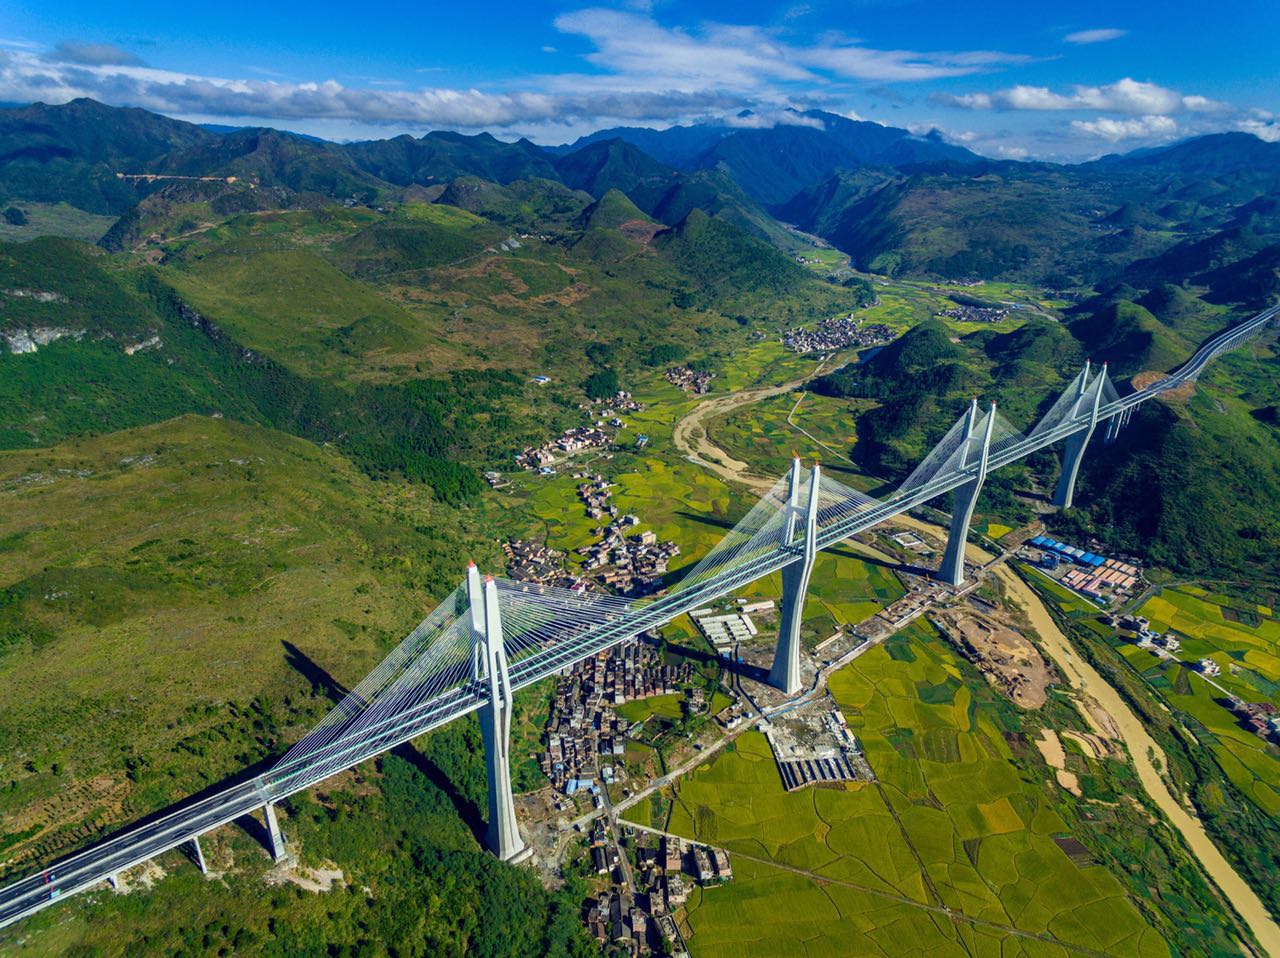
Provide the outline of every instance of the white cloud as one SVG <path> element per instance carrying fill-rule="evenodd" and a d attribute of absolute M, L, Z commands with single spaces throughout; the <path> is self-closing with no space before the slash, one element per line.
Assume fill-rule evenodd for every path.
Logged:
<path fill-rule="evenodd" d="M 1107 117 L 1100 117 L 1094 120 L 1073 120 L 1070 128 L 1080 133 L 1114 142 L 1125 139 L 1166 140 L 1177 136 L 1180 130 L 1177 122 L 1170 117 L 1161 115 L 1146 116 L 1120 119 Z"/>
<path fill-rule="evenodd" d="M 49 55 L 50 59 L 63 62 L 91 66 L 141 66 L 145 63 L 137 56 L 111 44 L 92 43 L 76 41 L 65 41 L 58 44 Z"/>
<path fill-rule="evenodd" d="M 470 129 L 505 128 L 528 123 L 573 123 L 586 119 L 643 120 L 739 110 L 746 104 L 742 98 L 717 91 L 584 91 L 578 94 L 525 91 L 495 93 L 471 89 L 430 88 L 408 91 L 348 87 L 335 81 L 296 83 L 259 79 L 230 79 L 185 74 L 142 67 L 95 67 L 53 62 L 30 54 L 12 53 L 0 60 L 0 100 L 58 102 L 89 96 L 113 104 L 137 106 L 172 115 L 247 117 L 271 120 L 346 120 L 375 125 L 400 125 Z"/>
<path fill-rule="evenodd" d="M 49 51 L 12 49 L 0 61 L 0 100 L 59 102 L 82 96 L 184 117 L 255 119 L 268 124 L 282 121 L 298 128 L 339 123 L 384 126 L 522 130 L 645 122 L 663 125 L 752 111 L 752 124 L 808 122 L 782 112 L 791 106 L 840 105 L 830 91 L 846 89 L 850 80 L 912 81 L 970 75 L 1027 60 L 1023 56 L 990 51 L 925 52 L 875 49 L 843 35 L 827 34 L 806 43 L 795 43 L 777 28 L 708 22 L 687 28 L 665 25 L 642 3 L 629 9 L 587 8 L 561 14 L 553 22 L 561 33 L 588 40 L 592 50 L 583 56 L 593 70 L 530 77 L 506 90 L 445 88 L 387 89 L 388 81 L 359 78 L 298 83 L 246 67 L 240 77 L 216 77 L 152 68 L 118 47 L 68 41 Z"/>
<path fill-rule="evenodd" d="M 727 126 L 743 129 L 771 129 L 778 126 L 794 126 L 811 128 L 821 130 L 826 127 L 819 117 L 806 116 L 793 110 L 766 110 L 764 111 L 752 111 L 725 117 L 723 121 Z"/>
<path fill-rule="evenodd" d="M 696 31 L 664 26 L 649 16 L 602 8 L 590 8 L 559 15 L 554 24 L 563 32 L 588 38 L 596 49 L 585 58 L 613 77 L 649 87 L 657 82 L 677 87 L 712 84 L 731 89 L 759 85 L 762 81 L 820 83 L 833 79 L 915 81 L 970 75 L 1001 66 L 1026 62 L 1027 56 L 991 51 L 927 52 L 875 49 L 840 34 L 826 34 L 810 45 L 789 43 L 776 31 L 757 26 L 705 22 Z"/>
<path fill-rule="evenodd" d="M 1239 131 L 1251 133 L 1265 142 L 1272 143 L 1280 142 L 1280 121 L 1255 118 L 1251 117 L 1240 120 L 1236 127 Z"/>
<path fill-rule="evenodd" d="M 1156 115 L 1164 116 L 1187 112 L 1221 112 L 1230 110 L 1230 106 L 1199 95 L 1184 95 L 1174 90 L 1151 83 L 1125 78 L 1110 84 L 1101 86 L 1075 85 L 1066 93 L 1053 91 L 1046 87 L 1018 85 L 989 93 L 937 94 L 931 99 L 940 104 L 971 110 L 1024 110 L 1047 111 L 1088 110 L 1145 116 Z"/>
<path fill-rule="evenodd" d="M 1068 34 L 1063 38 L 1065 42 L 1080 45 L 1092 44 L 1114 40 L 1127 35 L 1127 30 L 1112 28 L 1101 28 L 1078 31 Z"/>

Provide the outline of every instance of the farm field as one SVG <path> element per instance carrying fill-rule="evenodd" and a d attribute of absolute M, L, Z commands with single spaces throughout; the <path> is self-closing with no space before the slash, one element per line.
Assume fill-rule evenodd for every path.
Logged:
<path fill-rule="evenodd" d="M 18 205 L 26 217 L 27 223 L 22 226 L 13 225 L 0 218 L 0 241 L 9 242 L 22 241 L 44 235 L 63 236 L 94 244 L 115 222 L 115 217 L 98 215 L 78 209 L 66 203 L 55 204 L 31 202 L 23 202 Z"/>
<path fill-rule="evenodd" d="M 924 626 L 917 626 L 863 656 L 831 678 L 831 688 L 881 780 L 877 785 L 784 792 L 763 735 L 749 732 L 730 750 L 684 779 L 676 793 L 668 830 L 803 873 L 746 869 L 744 887 L 724 895 L 725 887 L 707 891 L 690 913 L 695 954 L 722 954 L 719 928 L 737 925 L 736 942 L 753 941 L 752 954 L 781 954 L 801 937 L 809 954 L 893 954 L 878 937 L 876 929 L 897 922 L 916 935 L 911 953 L 957 948 L 955 927 L 935 924 L 928 909 L 946 907 L 978 922 L 1045 937 L 1069 949 L 1082 948 L 1117 955 L 1168 955 L 1160 935 L 1145 922 L 1119 882 L 1105 867 L 1077 865 L 1055 842 L 1068 828 L 1042 789 L 1020 774 L 1002 729 L 976 702 L 951 652 Z M 797 909 L 745 909 L 739 897 L 764 894 L 797 895 Z M 769 918 L 776 914 L 813 914 L 821 919 L 804 934 L 796 925 Z M 875 908 L 839 907 L 844 892 L 877 898 Z M 833 885 L 815 885 L 823 879 L 850 883 L 831 901 Z M 1032 941 L 1026 954 L 1057 953 L 1040 949 L 1042 942 Z M 699 941 L 698 928 L 717 931 Z"/>
<path fill-rule="evenodd" d="M 654 716 L 670 720 L 678 720 L 682 714 L 681 704 L 685 697 L 679 693 L 669 693 L 635 700 L 613 707 L 618 716 L 633 724 L 647 720 Z"/>
<path fill-rule="evenodd" d="M 1271 609 L 1214 595 L 1192 586 L 1166 590 L 1144 603 L 1140 612 L 1151 620 L 1153 629 L 1175 632 L 1182 644 L 1177 657 L 1188 664 L 1207 657 L 1218 663 L 1222 672 L 1211 683 L 1192 668 L 1160 659 L 1128 642 L 1116 642 L 1122 654 L 1171 705 L 1189 716 L 1191 729 L 1211 750 L 1231 782 L 1270 816 L 1280 816 L 1280 748 L 1268 743 L 1243 726 L 1223 704 L 1223 690 L 1246 702 L 1266 702 L 1280 709 L 1280 625 Z"/>
<path fill-rule="evenodd" d="M 769 398 L 712 420 L 709 424 L 709 438 L 734 458 L 751 464 L 760 472 L 784 474 L 794 454 L 808 461 L 820 460 L 827 469 L 836 469 L 836 477 L 847 484 L 867 485 L 867 480 L 848 471 L 852 469 L 847 457 L 857 440 L 856 423 L 857 413 L 871 404 L 865 400 L 838 399 L 815 394 L 795 392 Z"/>

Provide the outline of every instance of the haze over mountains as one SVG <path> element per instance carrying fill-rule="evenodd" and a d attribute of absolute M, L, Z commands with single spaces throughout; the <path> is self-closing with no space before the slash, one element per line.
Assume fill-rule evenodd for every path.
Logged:
<path fill-rule="evenodd" d="M 34 105 L 0 111 L 0 194 L 12 201 L 63 202 L 92 213 L 123 216 L 148 197 L 173 189 L 174 180 L 121 179 L 119 173 L 195 177 L 236 177 L 241 186 L 218 199 L 223 209 L 305 205 L 323 197 L 375 204 L 415 190 L 434 201 L 458 178 L 481 180 L 442 199 L 455 205 L 520 208 L 519 194 L 582 191 L 595 200 L 616 188 L 645 214 L 671 227 L 698 208 L 788 250 L 798 245 L 780 221 L 821 237 L 853 257 L 854 266 L 890 274 L 1037 280 L 1060 286 L 1093 282 L 1124 269 L 1146 275 L 1178 264 L 1199 276 L 1260 255 L 1264 273 L 1280 221 L 1270 197 L 1280 189 L 1280 146 L 1242 133 L 1219 134 L 1077 165 L 988 160 L 940 138 L 816 111 L 793 114 L 794 123 L 751 129 L 752 117 L 664 130 L 615 127 L 554 148 L 449 132 L 340 144 L 266 128 L 214 130 L 136 109 L 114 108 L 84 98 L 59 106 Z M 1208 246 L 1230 245 L 1236 255 L 1217 255 L 1202 245 L 1220 230 L 1230 234 Z"/>
<path fill-rule="evenodd" d="M 0 482 L 15 504 L 0 527 L 0 663 L 19 690 L 0 727 L 17 755 L 0 811 L 42 809 L 48 794 L 70 795 L 45 817 L 4 836 L 2 868 L 32 870 L 110 826 L 151 812 L 283 749 L 330 708 L 328 692 L 358 676 L 460 579 L 466 559 L 500 570 L 502 542 L 534 540 L 579 556 L 596 518 L 583 512 L 573 466 L 525 471 L 529 454 L 613 418 L 612 435 L 577 461 L 617 482 L 617 508 L 679 544 L 689 569 L 750 499 L 710 476 L 677 438 L 693 404 L 745 393 L 762 404 L 701 421 L 709 441 L 759 472 L 786 467 L 801 432 L 879 496 L 925 457 L 976 395 L 1028 430 L 1092 359 L 1106 362 L 1119 390 L 1182 363 L 1205 339 L 1280 292 L 1280 145 L 1230 133 L 1075 165 L 988 160 L 942 139 L 816 111 L 659 130 L 613 127 L 555 148 L 446 131 L 343 144 L 267 128 L 207 127 L 84 100 L 0 110 Z M 122 941 L 120 953 L 177 952 L 204 938 L 239 954 L 332 942 L 407 941 L 416 954 L 597 954 L 579 926 L 584 890 L 572 881 L 553 895 L 533 876 L 482 856 L 464 821 L 484 805 L 479 730 L 468 724 L 424 744 L 440 778 L 463 784 L 456 800 L 431 791 L 421 769 L 398 756 L 337 791 L 287 807 L 289 838 L 349 874 L 347 890 L 320 897 L 233 880 L 184 885 L 181 873 L 144 894 L 94 903 L 83 934 Z M 1217 583 L 1280 578 L 1280 379 L 1272 344 L 1223 357 L 1190 395 L 1144 406 L 1119 443 L 1092 442 L 1075 508 L 1046 514 L 1040 504 L 1059 471 L 1052 450 L 988 478 L 978 512 L 989 536 L 1037 521 L 1068 542 L 1100 540 L 1169 574 Z M 1115 801 L 1131 773 L 1099 755 L 1059 808 L 1116 810 L 1115 820 L 1081 811 L 1070 832 L 1100 838 L 1083 865 L 1052 840 L 1038 781 L 1056 795 L 1020 711 L 994 712 L 997 689 L 973 672 L 969 706 L 945 704 L 931 664 L 918 715 L 1001 716 L 989 739 L 1024 798 L 991 816 L 987 850 L 958 837 L 988 811 L 965 811 L 929 866 L 967 904 L 969 865 L 1012 860 L 997 843 L 1025 830 L 1073 876 L 1115 875 L 1161 935 L 1197 954 L 1221 954 L 1229 925 L 1207 887 L 1201 898 L 1144 805 Z M 1274 911 L 1277 818 L 1230 787 L 1180 721 L 1152 708 L 1172 768 L 1222 848 Z M 540 789 L 541 712 L 517 723 L 517 789 Z M 991 880 L 984 917 L 1004 901 L 1017 930 L 1030 888 L 1060 891 L 1029 867 L 1026 885 Z M 211 897 L 209 931 L 187 927 L 192 887 Z M 913 770 L 916 752 L 885 740 L 883 767 Z M 32 929 L 49 948 L 72 935 L 62 923 Z M 959 753 L 920 736 L 921 761 Z M 855 334 L 843 348 L 811 337 L 833 328 Z M 941 810 L 930 796 L 920 831 L 933 836 Z M 862 591 L 861 579 L 833 579 L 828 596 Z M 169 680 L 189 673 L 210 681 L 195 692 Z M 859 609 L 893 600 L 868 584 Z M 635 393 L 629 409 L 611 410 L 620 389 Z M 1058 723 L 1065 703 L 1052 698 L 1044 721 Z M 139 684 L 160 689 L 155 701 L 134 699 Z M 699 376 L 710 397 L 684 391 Z M 799 380 L 813 395 L 784 395 Z"/>

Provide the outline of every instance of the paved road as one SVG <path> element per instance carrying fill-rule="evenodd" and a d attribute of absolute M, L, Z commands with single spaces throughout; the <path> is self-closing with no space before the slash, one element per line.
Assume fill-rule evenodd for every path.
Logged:
<path fill-rule="evenodd" d="M 47 871 L 0 888 L 0 928 L 49 905 L 51 901 L 82 891 L 120 872 L 244 815 L 270 801 L 292 794 L 480 707 L 482 692 L 474 683 L 466 683 L 424 703 L 411 702 L 359 727 L 314 753 L 279 765 L 267 774 L 167 812 L 160 817 L 129 828 L 55 864 Z M 714 578 L 636 608 L 633 612 L 516 662 L 510 670 L 513 689 L 525 686 L 772 573 L 802 558 L 796 545 L 783 544 L 751 557 Z M 867 506 L 821 528 L 815 545 L 822 550 L 973 480 L 976 465 L 940 476 L 916 489 Z M 1107 419 L 1194 378 L 1217 354 L 1238 346 L 1280 314 L 1279 304 L 1209 340 L 1180 370 L 1140 391 L 1102 407 L 1099 419 Z M 1089 420 L 1074 419 L 1007 447 L 989 461 L 992 470 L 1090 427 Z"/>

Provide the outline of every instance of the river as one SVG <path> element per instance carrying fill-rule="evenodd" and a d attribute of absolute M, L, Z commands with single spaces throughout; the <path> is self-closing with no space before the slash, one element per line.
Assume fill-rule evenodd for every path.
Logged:
<path fill-rule="evenodd" d="M 1261 900 L 1214 845 L 1199 818 L 1176 800 L 1156 767 L 1166 765 L 1164 753 L 1120 695 L 1092 667 L 1077 654 L 1037 595 L 1008 566 L 1000 565 L 994 572 L 1022 606 L 1045 647 L 1070 686 L 1079 693 L 1092 697 L 1111 718 L 1132 759 L 1141 783 L 1153 803 L 1160 808 L 1205 870 L 1235 908 L 1268 954 L 1280 958 L 1280 929 Z M 750 474 L 748 465 L 732 458 L 709 439 L 706 427 L 711 418 L 792 389 L 802 383 L 745 391 L 704 401 L 678 422 L 672 438 L 691 460 L 725 478 L 761 491 L 771 488 L 775 480 Z M 945 530 L 905 515 L 895 520 L 945 537 Z M 989 556 L 970 543 L 965 550 L 971 561 L 984 562 Z"/>

